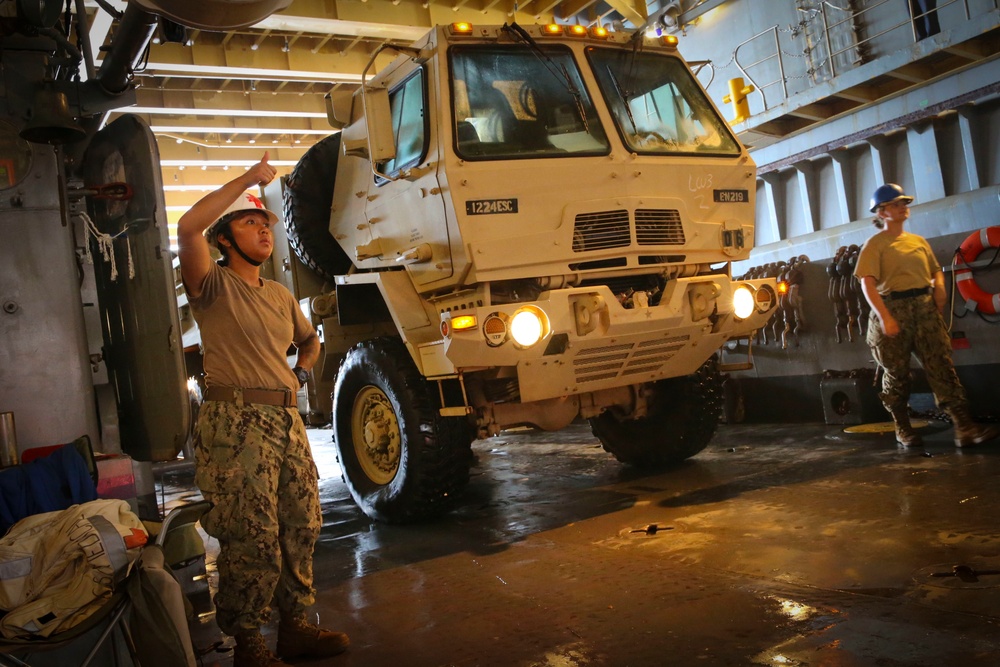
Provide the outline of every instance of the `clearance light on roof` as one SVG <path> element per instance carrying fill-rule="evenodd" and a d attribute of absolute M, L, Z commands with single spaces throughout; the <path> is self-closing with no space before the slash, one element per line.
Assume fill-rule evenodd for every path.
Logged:
<path fill-rule="evenodd" d="M 581 37 L 585 37 L 588 35 L 588 31 L 586 27 L 581 25 L 572 25 L 568 27 L 568 32 L 570 36 Z"/>
<path fill-rule="evenodd" d="M 674 35 L 663 35 L 661 38 L 661 43 L 665 46 L 671 48 L 676 48 L 678 44 L 678 38 Z"/>
<path fill-rule="evenodd" d="M 607 39 L 609 35 L 609 31 L 605 28 L 601 26 L 594 26 L 590 29 L 590 33 L 592 37 L 600 39 Z"/>
<path fill-rule="evenodd" d="M 450 25 L 450 34 L 455 35 L 471 35 L 473 31 L 473 27 L 472 24 L 465 22 L 457 22 Z"/>
<path fill-rule="evenodd" d="M 547 35 L 562 35 L 564 32 L 563 26 L 556 24 L 547 24 L 542 27 L 542 32 Z"/>

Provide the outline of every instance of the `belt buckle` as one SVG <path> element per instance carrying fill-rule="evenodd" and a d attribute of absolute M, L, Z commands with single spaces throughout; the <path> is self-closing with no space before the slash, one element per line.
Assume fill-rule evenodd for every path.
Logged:
<path fill-rule="evenodd" d="M 284 400 L 283 407 L 292 407 L 296 404 L 293 401 L 293 394 L 291 390 L 286 387 L 283 388 Z"/>

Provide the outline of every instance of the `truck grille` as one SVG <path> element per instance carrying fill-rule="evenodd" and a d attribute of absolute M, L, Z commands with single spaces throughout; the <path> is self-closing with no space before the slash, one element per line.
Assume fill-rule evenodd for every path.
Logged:
<path fill-rule="evenodd" d="M 629 213 L 625 210 L 581 214 L 576 217 L 573 241 L 573 252 L 581 252 L 629 246 L 631 242 Z"/>
<path fill-rule="evenodd" d="M 636 209 L 635 214 L 636 237 L 638 245 L 685 245 L 685 240 L 684 232 L 679 212 L 675 210 L 643 209 Z"/>
<path fill-rule="evenodd" d="M 575 219 L 573 242 L 573 252 L 584 252 L 614 248 L 629 247 L 632 243 L 632 220 L 629 210 L 618 210 L 578 214 Z M 685 241 L 684 231 L 679 212 L 675 210 L 663 209 L 638 209 L 634 211 L 635 241 L 638 245 L 683 245 Z"/>
<path fill-rule="evenodd" d="M 580 384 L 618 378 L 627 378 L 633 375 L 648 373 L 655 373 L 679 351 L 683 349 L 691 337 L 688 334 L 665 339 L 585 348 L 580 351 L 573 360 L 575 380 Z"/>

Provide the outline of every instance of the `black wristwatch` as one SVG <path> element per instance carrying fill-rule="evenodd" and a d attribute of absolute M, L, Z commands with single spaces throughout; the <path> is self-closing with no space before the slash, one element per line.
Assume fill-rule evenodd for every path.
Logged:
<path fill-rule="evenodd" d="M 296 366 L 292 369 L 300 384 L 300 387 L 305 385 L 309 379 L 310 375 L 308 371 L 304 369 L 300 366 Z"/>

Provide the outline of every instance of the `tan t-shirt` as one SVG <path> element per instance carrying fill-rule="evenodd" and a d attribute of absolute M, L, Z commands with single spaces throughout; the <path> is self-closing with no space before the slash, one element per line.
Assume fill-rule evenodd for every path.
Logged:
<path fill-rule="evenodd" d="M 891 292 L 930 287 L 934 276 L 941 271 L 941 267 L 927 241 L 921 236 L 905 232 L 896 237 L 884 232 L 880 232 L 871 237 L 863 246 L 858 256 L 854 273 L 859 280 L 869 275 L 875 278 L 879 294 L 885 295 Z"/>
<path fill-rule="evenodd" d="M 299 382 L 287 363 L 287 353 L 292 343 L 299 344 L 316 333 L 288 289 L 274 281 L 261 279 L 259 287 L 252 287 L 231 270 L 213 263 L 198 297 L 190 299 L 193 315 L 199 325 L 204 353 L 204 366 L 207 386 L 231 386 L 247 388 L 282 389 L 298 390 Z"/>

